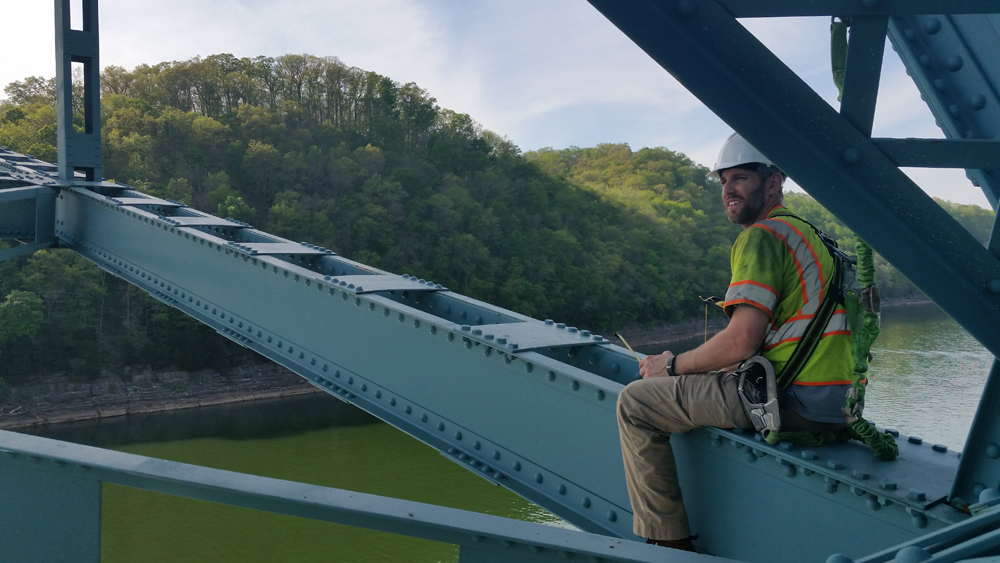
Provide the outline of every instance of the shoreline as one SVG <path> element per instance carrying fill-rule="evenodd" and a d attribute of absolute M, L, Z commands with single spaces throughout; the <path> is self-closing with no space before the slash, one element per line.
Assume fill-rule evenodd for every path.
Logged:
<path fill-rule="evenodd" d="M 208 370 L 190 373 L 181 371 L 154 372 L 149 369 L 134 373 L 114 374 L 105 371 L 96 381 L 75 382 L 60 374 L 35 377 L 27 384 L 9 389 L 7 398 L 0 405 L 0 430 L 11 430 L 48 425 L 118 417 L 134 414 L 172 411 L 312 394 L 324 392 L 297 375 L 276 363 L 241 365 L 228 374 Z"/>
<path fill-rule="evenodd" d="M 239 366 L 225 374 L 209 370 L 190 373 L 181 371 L 161 371 L 125 369 L 120 375 L 105 371 L 96 381 L 76 382 L 61 374 L 37 376 L 26 384 L 9 389 L 6 397 L 0 404 L 0 431 L 126 416 L 131 414 L 163 412 L 305 395 L 325 392 L 284 367 L 270 362 Z M 700 318 L 672 325 L 628 327 L 620 330 L 633 348 L 663 346 L 705 335 L 705 321 Z M 896 299 L 883 302 L 883 308 L 905 307 L 933 303 L 926 299 Z M 714 335 L 726 327 L 728 320 L 714 312 L 708 323 L 708 336 Z M 613 334 L 609 339 L 613 343 L 625 347 Z"/>

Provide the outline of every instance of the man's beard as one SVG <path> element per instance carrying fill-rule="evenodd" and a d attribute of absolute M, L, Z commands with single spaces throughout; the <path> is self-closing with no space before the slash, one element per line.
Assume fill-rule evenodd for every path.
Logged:
<path fill-rule="evenodd" d="M 744 225 L 754 222 L 759 215 L 763 212 L 766 201 L 765 187 L 762 181 L 757 188 L 750 192 L 741 209 L 735 218 L 730 221 L 735 224 Z"/>

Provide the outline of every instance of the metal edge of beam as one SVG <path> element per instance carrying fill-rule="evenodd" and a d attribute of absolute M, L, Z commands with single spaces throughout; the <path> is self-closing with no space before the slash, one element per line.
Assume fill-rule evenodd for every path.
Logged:
<path fill-rule="evenodd" d="M 566 559 L 574 555 L 600 558 L 607 561 L 650 563 L 662 560 L 662 548 L 599 535 L 435 505 L 198 466 L 63 442 L 0 430 L 0 450 L 5 454 L 0 463 L 31 468 L 43 481 L 46 475 L 61 475 L 83 482 L 96 481 L 207 501 L 460 545 L 468 545 L 494 553 L 503 561 L 528 560 L 550 561 Z M 713 557 L 682 554 L 676 561 L 733 561 Z"/>

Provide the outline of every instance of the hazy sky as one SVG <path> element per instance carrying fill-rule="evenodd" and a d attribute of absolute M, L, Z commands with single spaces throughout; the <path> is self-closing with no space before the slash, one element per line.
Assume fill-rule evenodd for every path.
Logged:
<path fill-rule="evenodd" d="M 168 2 L 101 0 L 101 64 L 126 67 L 228 52 L 239 57 L 296 53 L 338 57 L 346 64 L 384 74 L 399 82 L 415 82 L 437 99 L 440 106 L 470 115 L 488 129 L 507 136 L 523 150 L 625 142 L 633 148 L 664 146 L 709 167 L 731 130 L 584 0 L 496 0 L 492 1 L 426 0 L 177 0 Z M 53 2 L 2 0 L 6 28 L 0 36 L 2 51 L 8 53 L 0 67 L 0 86 L 31 75 L 54 76 Z M 836 92 L 830 77 L 828 17 L 747 21 L 743 23 L 827 100 L 835 104 Z M 943 137 L 892 49 L 888 46 L 874 135 L 885 137 Z M 929 194 L 958 202 L 989 206 L 981 191 L 970 184 L 962 171 L 908 171 Z"/>

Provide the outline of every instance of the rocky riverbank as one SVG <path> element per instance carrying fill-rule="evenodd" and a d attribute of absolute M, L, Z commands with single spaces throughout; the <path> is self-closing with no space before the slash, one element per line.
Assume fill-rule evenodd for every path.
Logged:
<path fill-rule="evenodd" d="M 322 392 L 291 371 L 271 362 L 237 367 L 224 374 L 212 371 L 190 372 L 174 371 L 131 370 L 121 374 L 103 373 L 99 379 L 87 382 L 75 382 L 62 375 L 37 376 L 26 384 L 9 389 L 0 406 L 0 430 L 121 416 L 129 414 L 185 409 Z"/>

